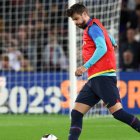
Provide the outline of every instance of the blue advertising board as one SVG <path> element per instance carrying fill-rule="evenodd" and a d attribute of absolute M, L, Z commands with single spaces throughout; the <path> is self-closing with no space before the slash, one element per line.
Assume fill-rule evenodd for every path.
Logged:
<path fill-rule="evenodd" d="M 65 114 L 69 112 L 70 101 L 69 88 L 70 85 L 68 73 L 64 72 L 62 73 L 34 72 L 1 72 L 0 75 L 0 113 L 34 113 L 61 113 Z M 121 72 L 120 75 L 120 79 L 118 80 L 118 84 L 123 105 L 124 109 L 128 112 L 135 114 L 140 114 L 140 73 L 136 72 Z M 80 89 L 79 84 L 80 85 L 86 82 L 84 81 L 78 81 L 81 83 L 76 85 L 78 85 L 78 89 Z"/>
<path fill-rule="evenodd" d="M 138 72 L 121 72 L 120 75 L 120 79 L 119 83 L 120 82 L 119 86 L 120 88 L 120 92 L 122 99 L 123 106 L 126 111 L 130 113 L 136 114 L 140 114 L 140 73 Z"/>

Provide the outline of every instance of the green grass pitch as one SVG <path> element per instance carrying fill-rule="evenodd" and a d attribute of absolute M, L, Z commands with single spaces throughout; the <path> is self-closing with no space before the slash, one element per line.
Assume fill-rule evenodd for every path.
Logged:
<path fill-rule="evenodd" d="M 68 133 L 70 122 L 69 118 L 68 116 L 56 115 L 49 115 L 45 114 L 47 115 L 0 115 L 0 140 L 40 140 L 40 139 L 43 134 L 50 133 L 55 134 L 59 139 L 60 140 L 67 140 Z M 110 117 L 105 118 L 101 117 L 103 118 L 94 118 L 84 119 L 83 131 L 80 137 L 80 140 L 140 140 L 140 134 L 136 132 L 128 126 Z"/>

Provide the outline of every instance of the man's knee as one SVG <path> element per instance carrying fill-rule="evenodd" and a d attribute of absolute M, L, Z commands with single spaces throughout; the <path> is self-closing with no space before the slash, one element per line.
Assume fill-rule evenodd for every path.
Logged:
<path fill-rule="evenodd" d="M 110 113 L 112 114 L 121 109 L 122 109 L 122 105 L 121 102 L 119 102 L 109 108 Z"/>
<path fill-rule="evenodd" d="M 81 103 L 77 103 L 76 101 L 74 108 L 74 110 L 76 110 L 81 113 L 84 114 L 88 112 L 88 111 L 91 107 L 88 105 Z"/>

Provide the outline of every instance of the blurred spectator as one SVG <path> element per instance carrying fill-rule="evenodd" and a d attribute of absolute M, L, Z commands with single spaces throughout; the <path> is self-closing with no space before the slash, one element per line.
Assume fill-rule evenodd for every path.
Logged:
<path fill-rule="evenodd" d="M 120 24 L 120 34 L 119 38 L 120 36 L 119 40 L 121 41 L 125 41 L 126 39 L 126 32 L 127 28 L 131 27 L 135 29 L 137 28 L 137 21 L 136 23 L 137 19 L 137 18 L 135 10 L 129 9 L 128 5 L 128 1 L 127 0 L 123 0 L 122 3 L 121 11 Z"/>
<path fill-rule="evenodd" d="M 62 47 L 58 42 L 57 37 L 58 39 L 57 34 L 57 29 L 53 28 L 52 29 L 50 32 L 48 40 L 48 44 L 45 47 L 43 53 L 44 51 L 44 57 L 45 69 L 49 71 L 58 71 L 62 70 L 66 71 L 67 69 L 67 60 Z"/>
<path fill-rule="evenodd" d="M 4 54 L 1 56 L 0 65 L 0 70 L 6 70 L 7 71 L 12 70 L 12 67 L 11 69 L 9 59 L 8 55 Z"/>
<path fill-rule="evenodd" d="M 36 0 L 35 7 L 32 11 L 29 11 L 29 15 L 28 24 L 34 26 L 36 29 L 36 31 L 44 29 L 45 24 L 44 26 L 45 21 L 47 18 L 47 13 L 46 13 L 44 5 L 38 0 Z"/>
<path fill-rule="evenodd" d="M 132 51 L 128 49 L 129 50 L 125 50 L 123 53 L 123 57 L 122 55 L 123 59 L 123 64 L 122 71 L 125 71 L 130 72 L 136 70 L 138 70 L 138 67 L 134 65 L 134 55 Z"/>
<path fill-rule="evenodd" d="M 3 9 L 4 7 L 3 11 L 5 12 L 4 19 L 5 17 L 5 23 L 8 28 L 6 28 L 6 32 L 10 32 L 14 33 L 17 29 L 19 24 L 22 24 L 20 23 L 24 22 L 24 17 L 23 19 L 25 12 L 23 11 L 25 6 L 24 4 L 25 0 L 4 0 L 3 3 Z M 12 20 L 9 20 L 10 19 Z"/>
<path fill-rule="evenodd" d="M 126 71 L 127 71 L 127 68 L 130 68 L 134 70 L 138 70 L 140 65 L 140 45 L 137 41 L 136 42 L 134 38 L 135 34 L 135 30 L 132 28 L 128 28 L 127 31 L 127 41 L 120 44 L 119 50 L 120 60 L 120 66 L 121 70 Z"/>
<path fill-rule="evenodd" d="M 27 29 L 26 25 L 22 24 L 21 24 L 18 29 L 17 34 L 18 44 L 20 47 L 21 49 L 23 47 L 24 49 L 24 47 L 27 42 Z"/>
<path fill-rule="evenodd" d="M 13 70 L 18 71 L 20 70 L 20 61 L 22 57 L 23 57 L 21 52 L 14 47 L 8 47 L 7 49 L 7 53 L 9 58 L 9 62 L 10 66 Z"/>
<path fill-rule="evenodd" d="M 11 46 L 12 38 L 12 34 L 7 32 L 4 32 L 0 34 L 0 37 L 4 46 L 5 47 L 9 46 L 10 44 Z M 5 49 L 6 48 L 4 48 L 4 49 Z"/>
<path fill-rule="evenodd" d="M 18 29 L 17 35 L 18 43 L 18 49 L 23 53 L 24 57 L 25 57 L 30 60 L 31 65 L 35 68 L 37 67 L 37 43 L 35 39 L 34 31 L 34 27 L 31 25 L 27 25 L 29 26 L 22 24 L 21 24 Z"/>
<path fill-rule="evenodd" d="M 136 11 L 137 19 L 137 25 L 135 38 L 139 43 L 140 41 L 140 5 L 139 3 L 136 7 Z"/>
<path fill-rule="evenodd" d="M 135 10 L 136 3 L 135 0 L 128 0 L 127 3 L 127 7 L 128 9 L 133 11 L 134 10 Z"/>
<path fill-rule="evenodd" d="M 58 27 L 58 24 L 61 23 L 61 14 L 59 9 L 59 7 L 57 3 L 53 3 L 51 4 L 50 9 L 52 10 L 50 12 L 48 11 L 49 12 L 49 15 L 48 16 L 49 16 L 49 19 L 48 20 L 49 20 L 49 23 L 54 26 L 53 24 L 55 24 Z M 49 10 L 49 9 L 48 10 Z"/>
<path fill-rule="evenodd" d="M 37 49 L 34 51 L 38 52 L 36 54 L 36 65 L 37 65 L 36 69 L 37 71 L 41 71 L 43 67 L 42 54 L 44 45 L 46 41 L 45 36 L 46 38 L 46 33 L 44 33 L 48 30 L 46 28 L 47 12 L 45 10 L 45 6 L 41 2 L 40 0 L 36 0 L 35 4 L 35 8 L 31 11 L 29 13 L 29 19 L 28 26 L 32 31 L 33 29 L 33 33 L 32 33 L 27 37 L 31 37 L 32 35 L 32 38 L 34 42 L 35 43 L 31 43 L 35 45 L 35 49 Z"/>
<path fill-rule="evenodd" d="M 48 16 L 47 20 L 49 29 L 53 26 L 53 27 L 57 28 L 57 33 L 59 34 L 58 38 L 59 42 L 60 40 L 64 51 L 68 53 L 68 39 L 67 41 L 68 33 L 68 19 L 66 15 L 65 14 L 64 9 L 66 9 L 66 2 L 63 0 L 53 0 L 53 2 L 47 6 L 46 11 L 48 12 Z M 63 38 L 63 39 L 61 38 L 62 36 Z"/>
<path fill-rule="evenodd" d="M 1 48 L 1 53 L 5 53 L 6 52 L 8 47 L 15 46 L 19 45 L 18 44 L 18 43 L 17 39 L 15 39 L 13 38 L 11 33 L 4 32 L 0 34 Z"/>
<path fill-rule="evenodd" d="M 24 56 L 21 60 L 21 66 L 20 70 L 23 71 L 27 71 L 28 72 L 33 71 L 33 67 L 30 65 L 30 61 L 26 58 Z"/>

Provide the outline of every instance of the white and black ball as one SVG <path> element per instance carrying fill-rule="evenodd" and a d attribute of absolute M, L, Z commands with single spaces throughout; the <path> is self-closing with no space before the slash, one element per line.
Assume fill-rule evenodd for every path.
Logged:
<path fill-rule="evenodd" d="M 55 135 L 51 134 L 46 134 L 40 139 L 43 140 L 58 140 L 58 139 Z"/>

